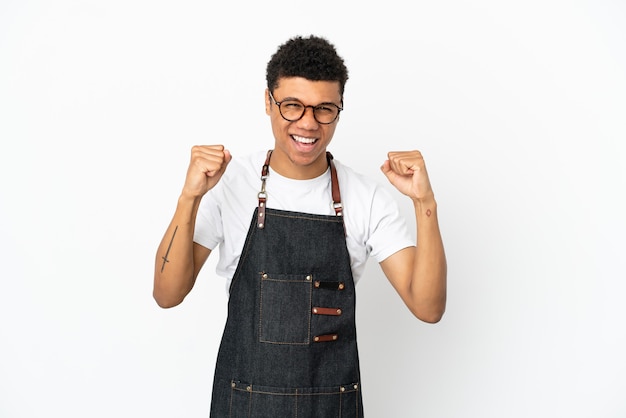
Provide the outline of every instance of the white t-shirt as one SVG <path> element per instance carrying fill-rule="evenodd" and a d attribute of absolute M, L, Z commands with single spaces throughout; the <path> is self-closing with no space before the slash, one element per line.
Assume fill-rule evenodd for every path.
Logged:
<path fill-rule="evenodd" d="M 218 275 L 227 279 L 227 289 L 235 272 L 255 208 L 258 206 L 258 194 L 261 189 L 261 170 L 268 151 L 259 151 L 240 158 L 234 157 L 217 185 L 202 198 L 196 221 L 194 241 L 212 251 L 219 246 L 219 258 L 216 269 Z M 343 208 L 347 247 L 350 255 L 353 275 L 355 282 L 360 279 L 369 256 L 380 262 L 401 249 L 415 245 L 408 231 L 405 219 L 401 216 L 397 203 L 385 189 L 375 182 L 345 166 L 335 159 L 335 163 Z M 325 215 L 335 215 L 332 199 L 330 169 L 317 178 L 306 180 L 294 180 L 282 176 L 270 169 L 266 184 L 267 208 Z"/>

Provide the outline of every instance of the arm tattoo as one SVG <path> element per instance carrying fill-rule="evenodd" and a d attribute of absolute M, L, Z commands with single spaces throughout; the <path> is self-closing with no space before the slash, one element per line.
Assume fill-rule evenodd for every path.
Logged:
<path fill-rule="evenodd" d="M 170 261 L 167 258 L 173 243 L 178 227 L 177 225 L 173 233 L 172 238 L 169 244 L 166 252 L 164 256 L 162 257 L 163 261 L 161 272 L 163 272 L 165 265 L 165 264 Z"/>

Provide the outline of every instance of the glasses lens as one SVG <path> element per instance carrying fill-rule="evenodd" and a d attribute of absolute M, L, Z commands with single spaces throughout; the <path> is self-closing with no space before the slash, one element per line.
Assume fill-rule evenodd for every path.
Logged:
<path fill-rule="evenodd" d="M 280 112 L 282 116 L 286 119 L 290 121 L 296 121 L 302 117 L 305 110 L 305 108 L 303 104 L 296 101 L 283 101 L 280 105 Z"/>
<path fill-rule="evenodd" d="M 314 108 L 314 114 L 315 118 L 319 123 L 326 124 L 332 123 L 337 117 L 340 110 L 335 106 L 331 104 L 325 104 L 323 105 L 319 105 Z"/>

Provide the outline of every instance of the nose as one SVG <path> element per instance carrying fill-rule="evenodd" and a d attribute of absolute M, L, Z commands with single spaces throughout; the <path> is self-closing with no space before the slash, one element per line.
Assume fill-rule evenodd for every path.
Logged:
<path fill-rule="evenodd" d="M 313 129 L 317 128 L 318 124 L 317 120 L 315 119 L 314 112 L 314 106 L 308 105 L 310 106 L 305 106 L 304 113 L 302 117 L 298 121 L 300 126 L 306 129 Z M 310 113 L 309 111 L 310 108 Z"/>

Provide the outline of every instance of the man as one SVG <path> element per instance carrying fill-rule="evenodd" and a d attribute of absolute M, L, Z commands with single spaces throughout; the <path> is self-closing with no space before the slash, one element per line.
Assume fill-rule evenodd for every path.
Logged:
<path fill-rule="evenodd" d="M 274 147 L 237 160 L 223 145 L 193 146 L 184 186 L 174 215 L 158 249 L 155 262 L 154 297 L 162 308 L 177 306 L 191 290 L 200 269 L 213 249 L 219 246 L 218 273 L 230 279 L 228 316 L 216 364 L 211 410 L 211 417 L 359 417 L 363 415 L 355 321 L 355 282 L 361 275 L 368 257 L 374 257 L 406 305 L 417 318 L 430 323 L 438 322 L 444 313 L 446 300 L 446 261 L 437 218 L 437 206 L 422 156 L 418 151 L 390 152 L 381 169 L 392 185 L 412 200 L 418 229 L 417 246 L 412 241 L 394 200 L 383 188 L 340 163 L 327 151 L 343 108 L 343 92 L 349 73 L 333 45 L 321 37 L 295 37 L 280 46 L 267 65 L 265 103 L 275 140 Z"/>

